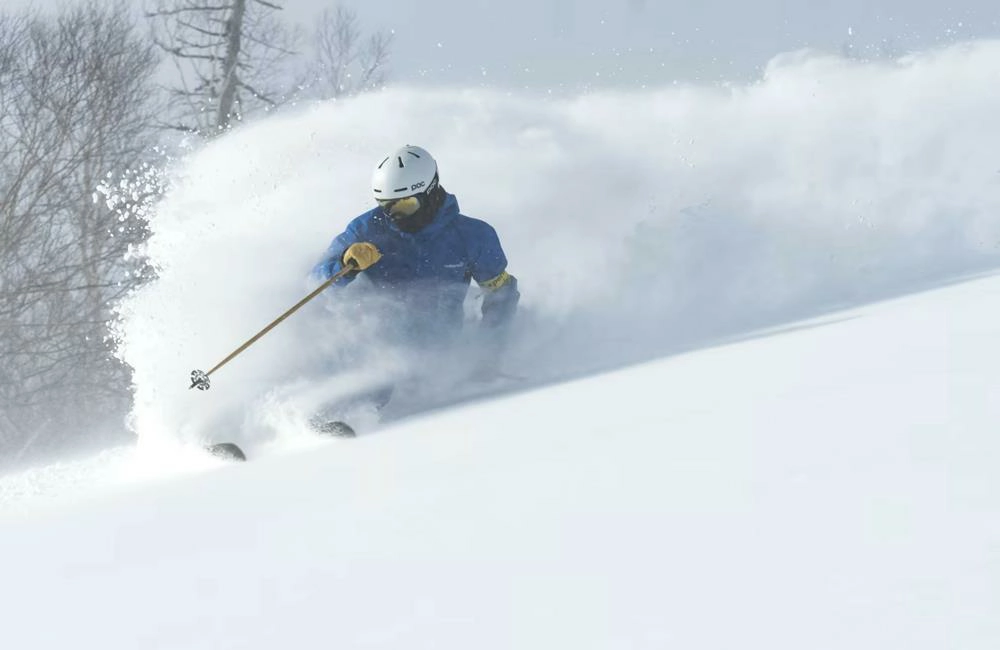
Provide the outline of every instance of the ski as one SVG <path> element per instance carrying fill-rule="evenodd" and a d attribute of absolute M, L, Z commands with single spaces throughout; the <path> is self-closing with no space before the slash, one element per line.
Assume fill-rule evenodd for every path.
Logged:
<path fill-rule="evenodd" d="M 238 461 L 242 462 L 247 460 L 246 456 L 242 449 L 237 444 L 230 442 L 224 442 L 205 446 L 206 451 L 217 457 L 226 460 Z"/>
<path fill-rule="evenodd" d="M 247 460 L 246 454 L 238 444 L 231 442 L 223 442 L 204 446 L 205 450 L 214 456 L 224 460 L 243 462 Z M 314 431 L 321 435 L 342 438 L 356 438 L 356 432 L 350 425 L 342 421 L 328 421 L 312 425 Z"/>
<path fill-rule="evenodd" d="M 334 421 L 328 421 L 314 424 L 313 429 L 320 434 L 334 437 L 347 438 L 352 438 L 356 437 L 356 433 L 352 427 L 343 421 L 336 420 Z"/>

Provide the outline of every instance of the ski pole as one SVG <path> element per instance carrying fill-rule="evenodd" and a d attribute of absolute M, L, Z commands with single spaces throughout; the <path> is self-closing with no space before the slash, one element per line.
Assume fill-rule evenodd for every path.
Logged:
<path fill-rule="evenodd" d="M 357 265 L 352 261 L 273 321 L 218 363 L 208 371 L 195 370 L 191 371 L 191 385 L 188 389 L 197 388 L 204 391 L 210 389 L 210 382 L 209 377 L 215 372 L 241 353 L 292 314 L 327 288 L 348 273 L 357 270 Z"/>

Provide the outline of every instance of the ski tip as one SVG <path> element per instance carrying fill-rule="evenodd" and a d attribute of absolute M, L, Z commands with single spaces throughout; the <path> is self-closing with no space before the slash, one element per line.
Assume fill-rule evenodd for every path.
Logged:
<path fill-rule="evenodd" d="M 329 421 L 315 424 L 314 429 L 320 434 L 328 436 L 344 438 L 352 438 L 356 437 L 356 433 L 352 427 L 346 423 L 341 421 Z"/>
<path fill-rule="evenodd" d="M 206 446 L 206 450 L 213 455 L 222 459 L 234 461 L 246 461 L 247 459 L 245 454 L 239 446 L 231 442 L 226 442 L 222 443 L 218 443 Z"/>

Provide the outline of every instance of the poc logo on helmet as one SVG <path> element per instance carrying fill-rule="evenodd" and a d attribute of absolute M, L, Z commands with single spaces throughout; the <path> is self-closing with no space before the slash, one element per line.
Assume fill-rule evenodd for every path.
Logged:
<path fill-rule="evenodd" d="M 425 182 L 421 181 L 419 182 L 410 186 L 411 191 L 416 190 L 424 186 L 425 186 Z"/>

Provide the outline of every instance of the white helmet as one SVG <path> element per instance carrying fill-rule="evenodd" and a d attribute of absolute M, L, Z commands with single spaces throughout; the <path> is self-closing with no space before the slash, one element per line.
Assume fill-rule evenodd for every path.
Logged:
<path fill-rule="evenodd" d="M 426 192 L 434 188 L 437 182 L 437 164 L 433 157 L 422 147 L 408 145 L 394 151 L 381 159 L 373 173 L 372 186 L 374 198 L 382 201 L 406 197 Z"/>

